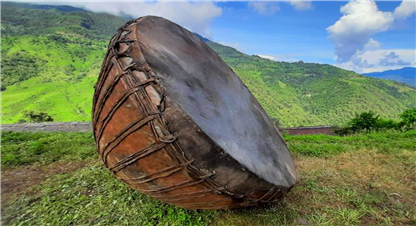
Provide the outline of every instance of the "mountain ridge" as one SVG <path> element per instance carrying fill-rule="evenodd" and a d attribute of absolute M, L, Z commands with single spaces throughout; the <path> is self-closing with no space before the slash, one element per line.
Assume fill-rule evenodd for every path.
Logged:
<path fill-rule="evenodd" d="M 403 67 L 405 68 L 389 70 L 377 72 L 367 73 L 363 73 L 362 75 L 376 78 L 392 80 L 406 84 L 412 87 L 416 87 L 416 67 Z"/>
<path fill-rule="evenodd" d="M 36 9 L 16 3 L 6 4 L 2 1 L 2 44 L 1 48 L 2 56 L 2 123 L 15 123 L 23 117 L 23 112 L 31 110 L 45 112 L 52 116 L 55 121 L 89 121 L 91 114 L 91 99 L 94 85 L 96 81 L 108 42 L 117 29 L 125 23 L 128 19 L 107 14 L 73 10 L 69 12 L 46 7 Z M 408 108 L 416 106 L 416 96 L 415 89 L 392 81 L 370 78 L 326 64 L 297 62 L 291 63 L 268 60 L 242 53 L 231 47 L 225 46 L 207 39 L 199 35 L 239 76 L 271 117 L 279 120 L 281 126 L 336 125 L 344 124 L 357 113 L 370 110 L 378 111 L 384 118 L 397 118 L 397 115 Z"/>

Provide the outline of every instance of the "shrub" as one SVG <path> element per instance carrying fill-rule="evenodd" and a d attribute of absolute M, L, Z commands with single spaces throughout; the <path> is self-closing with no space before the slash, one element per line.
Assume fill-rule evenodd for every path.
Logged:
<path fill-rule="evenodd" d="M 398 123 L 397 121 L 389 119 L 390 120 L 386 120 L 381 118 L 379 119 L 378 119 L 376 128 L 379 129 L 396 129 L 396 130 L 401 128 L 402 127 L 401 123 Z"/>
<path fill-rule="evenodd" d="M 369 131 L 374 130 L 378 128 L 379 120 L 379 115 L 376 115 L 376 113 L 372 111 L 368 111 L 370 112 L 364 112 L 360 114 L 356 114 L 356 117 L 352 119 L 349 123 L 349 126 L 353 132 L 364 131 Z"/>
<path fill-rule="evenodd" d="M 416 108 L 408 109 L 398 116 L 403 120 L 399 122 L 391 119 L 387 120 L 379 117 L 374 111 L 364 112 L 360 114 L 356 114 L 355 118 L 351 119 L 347 126 L 336 130 L 334 132 L 339 135 L 345 135 L 357 133 L 362 132 L 368 132 L 382 130 L 403 130 L 404 127 L 408 127 L 404 129 L 415 129 L 416 123 Z"/>
<path fill-rule="evenodd" d="M 44 112 L 26 111 L 25 110 L 23 118 L 18 121 L 20 123 L 24 123 L 31 122 L 35 123 L 44 122 L 52 122 L 53 120 L 53 118 L 51 116 Z"/>
<path fill-rule="evenodd" d="M 405 111 L 401 114 L 399 115 L 402 120 L 402 124 L 405 126 L 410 126 L 408 127 L 414 128 L 416 124 L 416 108 L 412 108 Z"/>

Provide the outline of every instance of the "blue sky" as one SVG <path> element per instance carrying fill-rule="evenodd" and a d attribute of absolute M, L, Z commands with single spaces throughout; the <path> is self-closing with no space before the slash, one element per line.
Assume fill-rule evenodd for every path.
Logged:
<path fill-rule="evenodd" d="M 212 23 L 211 39 L 217 42 L 232 46 L 248 54 L 258 54 L 272 57 L 276 60 L 287 61 L 298 61 L 337 64 L 334 44 L 329 36 L 327 29 L 338 21 L 344 14 L 340 12 L 341 7 L 349 2 L 312 2 L 312 7 L 305 10 L 298 10 L 285 2 L 279 2 L 265 3 L 270 5 L 275 4 L 279 9 L 272 12 L 258 12 L 246 2 L 222 2 L 217 4 L 223 9 L 221 16 L 215 18 Z M 413 53 L 413 57 L 406 56 L 404 62 L 410 62 L 410 65 L 389 65 L 390 69 L 405 66 L 414 66 L 415 34 L 415 13 L 406 18 L 395 22 L 388 30 L 377 33 L 369 37 L 379 42 L 378 52 L 383 55 L 383 51 L 408 50 Z M 393 12 L 402 2 L 376 2 L 378 9 L 384 12 Z M 374 71 L 387 69 L 375 66 L 371 68 L 346 68 L 353 69 L 359 72 L 364 71 Z"/>
<path fill-rule="evenodd" d="M 248 2 L 206 1 L 200 2 L 190 1 L 171 2 L 167 0 L 146 2 L 131 0 L 124 2 L 117 2 L 110 0 L 74 0 L 70 2 L 63 0 L 46 1 L 37 0 L 28 2 L 48 4 L 70 5 L 96 12 L 105 12 L 117 15 L 128 15 L 134 18 L 149 15 L 162 16 L 175 22 L 216 42 L 234 47 L 239 50 L 248 54 L 255 54 L 272 60 L 293 62 L 301 60 L 307 62 L 326 63 L 361 73 L 396 69 L 408 66 L 416 67 L 415 58 L 415 0 L 395 1 L 354 0 L 350 1 L 304 1 L 294 0 L 266 2 Z"/>
<path fill-rule="evenodd" d="M 320 2 L 314 3 L 314 8 L 310 10 L 300 11 L 296 10 L 288 4 L 284 3 L 268 3 L 278 5 L 280 10 L 272 14 L 264 14 L 257 12 L 245 2 L 220 3 L 219 5 L 224 9 L 222 15 L 214 19 L 212 29 L 212 40 L 231 45 L 249 54 L 261 54 L 279 57 L 285 60 L 301 60 L 311 62 L 334 63 L 333 59 L 334 55 L 333 46 L 331 42 L 328 38 L 327 28 L 340 18 L 339 8 L 342 3 L 332 2 Z"/>

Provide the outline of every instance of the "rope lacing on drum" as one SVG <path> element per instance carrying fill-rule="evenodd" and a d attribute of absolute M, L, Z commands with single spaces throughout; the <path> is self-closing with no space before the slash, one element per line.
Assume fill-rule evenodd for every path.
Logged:
<path fill-rule="evenodd" d="M 169 176 L 174 173 L 177 172 L 193 162 L 195 160 L 193 159 L 181 164 L 167 167 L 163 169 L 157 171 L 153 173 L 134 178 L 130 179 L 124 179 L 124 181 L 131 181 L 133 185 L 134 184 L 137 184 L 146 183 L 151 181 L 157 179 Z M 163 174 L 166 173 L 167 171 L 167 174 Z"/>
<path fill-rule="evenodd" d="M 201 170 L 192 165 L 193 159 L 187 161 L 182 150 L 177 142 L 178 137 L 177 133 L 162 135 L 170 132 L 166 128 L 161 128 L 163 131 L 159 134 L 153 127 L 158 126 L 161 122 L 163 127 L 162 114 L 165 110 L 165 104 L 166 94 L 163 89 L 159 87 L 163 92 L 160 95 L 160 100 L 158 105 L 156 105 L 156 111 L 144 107 L 145 118 L 137 121 L 146 122 L 142 125 L 149 123 L 157 139 L 157 141 L 146 147 L 124 158 L 113 165 L 109 170 L 116 172 L 122 169 L 138 160 L 164 148 L 177 160 L 179 164 L 174 166 L 165 168 L 153 173 L 132 179 L 121 179 L 124 181 L 134 184 L 147 183 L 157 179 L 169 176 L 184 169 L 188 172 L 192 179 L 188 180 L 164 188 L 145 190 L 140 188 L 139 191 L 152 193 L 152 196 L 156 198 L 162 198 L 173 201 L 200 196 L 205 193 L 212 192 L 223 193 L 236 198 L 243 198 L 249 195 L 235 194 L 229 191 L 227 186 L 221 186 L 209 177 L 215 175 L 214 171 L 200 176 Z M 122 57 L 129 57 L 127 53 L 134 51 L 132 43 L 142 44 L 137 40 L 133 40 L 125 39 L 127 35 L 133 33 L 128 27 L 139 20 L 131 20 L 123 27 L 119 28 L 119 32 L 112 40 L 111 48 L 117 63 L 124 72 L 118 78 L 127 74 L 132 75 L 130 69 L 138 70 L 146 73 L 149 78 L 145 81 L 139 82 L 140 84 L 144 82 L 149 85 L 149 81 L 157 82 L 151 68 L 146 64 L 140 64 L 138 69 L 136 63 L 126 64 L 117 61 Z M 139 90 L 143 96 L 139 97 L 139 102 L 144 100 L 143 105 L 151 102 L 149 97 L 142 87 L 136 87 L 127 92 L 115 105 L 108 115 L 104 118 L 97 141 L 98 143 L 107 124 L 115 112 L 128 97 Z M 206 181 L 208 190 L 172 195 L 167 194 L 157 195 L 159 193 L 166 192 L 181 188 L 198 184 Z M 107 155 L 129 134 L 125 134 L 121 140 L 111 141 L 111 148 L 108 144 L 102 153 L 103 160 L 107 166 Z M 279 190 L 266 192 L 261 198 L 256 200 L 248 197 L 251 201 L 270 201 L 278 194 Z M 128 45 L 126 51 L 119 52 L 120 43 L 125 43 Z M 94 122 L 97 122 L 99 114 L 94 117 Z M 103 78 L 99 81 L 102 86 L 105 79 Z M 198 205 L 198 203 L 193 203 L 189 205 Z M 111 91 L 115 88 L 110 86 Z M 106 91 L 105 97 L 109 96 Z M 142 126 L 141 124 L 136 130 Z M 116 40 L 121 38 L 123 40 Z"/>
<path fill-rule="evenodd" d="M 134 63 L 132 63 L 123 67 L 123 71 L 126 71 L 131 69 L 132 68 L 136 67 L 136 64 Z M 152 77 L 151 79 L 153 79 Z"/>
<path fill-rule="evenodd" d="M 133 51 L 131 47 L 132 45 L 130 44 L 135 42 L 135 40 L 118 40 L 120 41 L 115 42 L 113 46 L 112 47 L 114 51 L 117 56 L 129 56 L 125 53 L 131 53 Z M 120 43 L 124 43 L 128 46 L 126 50 L 122 52 L 119 51 L 120 45 Z"/>
<path fill-rule="evenodd" d="M 157 104 L 157 108 L 158 108 L 160 112 L 164 112 L 165 110 L 166 105 L 165 107 L 165 101 L 164 101 L 166 96 L 165 92 L 161 92 L 163 93 L 160 95 L 160 100 L 158 106 Z"/>
<path fill-rule="evenodd" d="M 147 156 L 157 151 L 166 146 L 166 144 L 164 143 L 154 143 L 124 158 L 109 168 L 111 171 L 116 172 L 137 161 L 142 158 Z"/>
<path fill-rule="evenodd" d="M 98 117 L 100 115 L 106 101 L 108 99 L 114 88 L 118 83 L 120 79 L 128 73 L 121 73 L 123 74 L 118 74 L 115 78 L 113 83 L 111 83 L 111 84 L 100 101 L 98 108 L 93 118 L 94 124 L 97 123 Z"/>
<path fill-rule="evenodd" d="M 118 29 L 118 32 L 122 31 L 126 31 L 124 30 L 132 24 L 137 22 L 139 20 L 137 19 L 133 19 L 129 21 L 123 26 Z"/>
<path fill-rule="evenodd" d="M 276 195 L 280 194 L 281 190 L 281 187 L 273 187 L 269 190 L 259 198 L 258 199 L 247 197 L 248 200 L 254 203 L 260 202 L 265 203 L 273 202 L 279 200 L 273 200 L 276 196 Z"/>
<path fill-rule="evenodd" d="M 163 143 L 172 143 L 177 140 L 178 136 L 178 134 L 176 133 L 172 133 L 174 134 L 170 134 L 163 137 L 159 138 L 159 141 Z"/>
<path fill-rule="evenodd" d="M 197 181 L 196 181 L 193 179 L 192 179 L 185 181 L 166 187 L 156 189 L 152 189 L 144 190 L 146 189 L 141 189 L 141 191 L 146 192 L 153 193 L 157 193 L 170 191 L 185 187 L 195 185 L 204 182 L 205 180 L 206 179 L 214 175 L 215 173 L 213 172 L 211 172 L 204 175 L 196 177 Z"/>
<path fill-rule="evenodd" d="M 114 115 L 117 110 L 130 96 L 139 90 L 141 86 L 146 85 L 152 82 L 155 82 L 156 80 L 152 78 L 151 78 L 144 81 L 138 83 L 125 93 L 121 99 L 117 102 L 115 104 L 111 110 L 110 110 L 108 115 L 104 117 L 102 125 L 98 134 L 98 139 L 96 140 L 100 141 L 104 130 L 111 119 Z"/>
<path fill-rule="evenodd" d="M 131 39 L 122 39 L 124 40 L 119 40 L 115 42 L 113 46 L 117 46 L 121 43 L 131 44 L 135 42 L 137 42 L 137 40 Z"/>

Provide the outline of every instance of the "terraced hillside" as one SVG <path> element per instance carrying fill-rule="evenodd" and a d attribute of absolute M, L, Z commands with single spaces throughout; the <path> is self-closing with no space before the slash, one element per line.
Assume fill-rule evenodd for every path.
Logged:
<path fill-rule="evenodd" d="M 125 23 L 127 19 L 107 14 L 93 13 L 67 6 L 44 6 L 2 2 L 1 45 L 2 93 L 1 97 L 2 123 L 15 123 L 22 119 L 25 111 L 46 112 L 56 121 L 90 121 L 91 113 L 91 100 L 93 89 L 109 39 L 119 26 Z M 414 88 L 392 81 L 364 77 L 353 72 L 327 65 L 298 62 L 294 63 L 276 62 L 244 54 L 230 47 L 206 40 L 209 45 L 234 69 L 253 93 L 271 117 L 279 119 L 281 126 L 293 126 L 326 124 L 335 125 L 346 123 L 357 112 L 372 110 L 380 113 L 383 118 L 394 118 L 408 108 L 416 106 L 416 92 Z"/>

